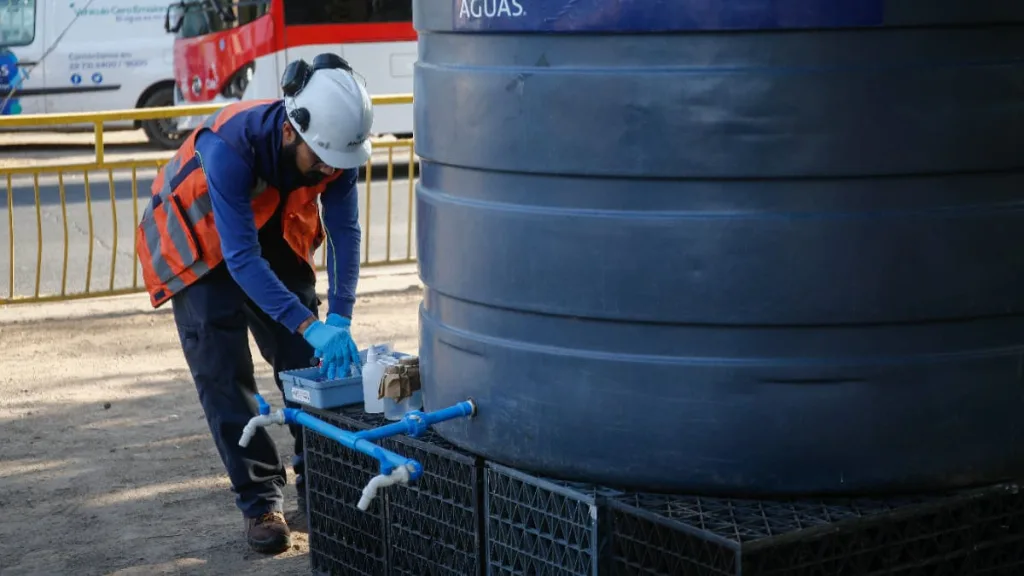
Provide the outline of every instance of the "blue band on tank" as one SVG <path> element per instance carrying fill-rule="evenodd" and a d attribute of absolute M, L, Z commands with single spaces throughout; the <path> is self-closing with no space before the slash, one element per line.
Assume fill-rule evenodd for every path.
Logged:
<path fill-rule="evenodd" d="M 454 0 L 453 30 L 488 32 L 665 32 L 676 31 L 805 28 L 830 28 L 876 26 L 883 24 L 885 0 Z"/>

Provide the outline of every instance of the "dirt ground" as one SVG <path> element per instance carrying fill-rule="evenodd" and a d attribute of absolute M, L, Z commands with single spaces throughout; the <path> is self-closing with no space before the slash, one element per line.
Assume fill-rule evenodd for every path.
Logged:
<path fill-rule="evenodd" d="M 15 322 L 0 316 L 0 505 L 5 521 L 0 523 L 0 574 L 5 576 L 205 574 L 214 575 L 271 574 L 283 576 L 309 574 L 307 535 L 293 531 L 293 550 L 273 558 L 249 552 L 243 538 L 241 517 L 211 438 L 178 343 L 169 308 L 149 312 L 137 302 L 131 309 L 77 317 L 29 319 Z M 371 342 L 392 341 L 400 351 L 417 351 L 417 309 L 422 293 L 414 287 L 402 292 L 362 296 L 356 305 L 354 335 L 361 348 Z M 253 344 L 260 390 L 276 409 L 283 405 L 267 367 Z M 275 426 L 270 429 L 285 462 L 290 458 L 288 429 Z M 295 493 L 291 475 L 285 497 L 286 516 L 293 517 L 295 509 Z"/>

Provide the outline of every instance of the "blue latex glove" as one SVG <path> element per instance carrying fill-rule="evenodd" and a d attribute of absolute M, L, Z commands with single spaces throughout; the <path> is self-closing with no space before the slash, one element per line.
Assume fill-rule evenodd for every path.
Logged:
<path fill-rule="evenodd" d="M 313 322 L 303 333 L 303 337 L 314 349 L 314 355 L 322 360 L 320 368 L 320 373 L 330 379 L 343 378 L 350 376 L 350 366 L 354 364 L 358 366 L 360 362 L 359 354 L 350 332 L 350 321 L 342 317 L 341 321 L 328 315 L 328 324 L 318 320 Z"/>
<path fill-rule="evenodd" d="M 326 318 L 326 325 L 334 327 L 343 328 L 349 331 L 350 335 L 351 320 L 348 318 L 338 314 L 330 313 Z M 362 366 L 361 358 L 357 346 L 352 339 L 350 354 L 351 352 L 350 363 L 361 368 Z"/>

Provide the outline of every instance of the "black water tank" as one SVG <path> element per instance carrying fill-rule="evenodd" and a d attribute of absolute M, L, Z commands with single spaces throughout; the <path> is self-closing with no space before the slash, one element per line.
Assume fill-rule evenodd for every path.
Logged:
<path fill-rule="evenodd" d="M 749 494 L 889 492 L 991 482 L 1024 472 L 1024 2 L 971 0 L 745 0 L 741 1 L 455 0 L 415 3 L 420 56 L 415 70 L 415 131 L 423 172 L 417 191 L 417 247 L 426 291 L 420 316 L 426 408 L 434 409 L 472 396 L 481 406 L 478 419 L 439 426 L 447 439 L 503 463 L 555 476 L 656 490 Z"/>

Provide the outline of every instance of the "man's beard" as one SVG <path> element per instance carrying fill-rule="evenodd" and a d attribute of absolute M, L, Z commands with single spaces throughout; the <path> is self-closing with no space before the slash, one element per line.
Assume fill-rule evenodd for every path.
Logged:
<path fill-rule="evenodd" d="M 308 187 L 318 184 L 326 177 L 320 170 L 312 170 L 305 172 L 300 172 L 297 162 L 297 150 L 298 142 L 297 140 L 291 144 L 283 146 L 281 158 L 282 169 L 293 171 L 298 174 L 299 185 Z"/>

